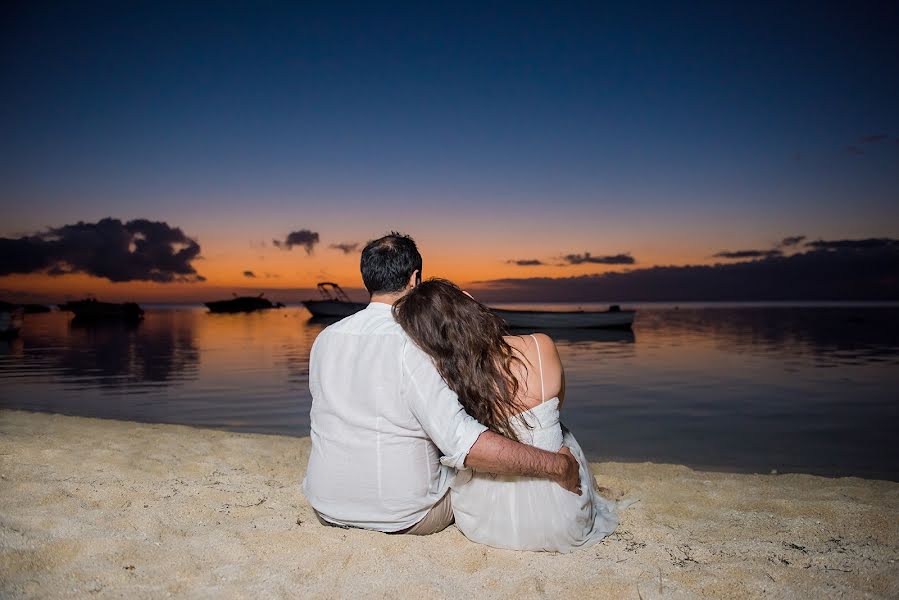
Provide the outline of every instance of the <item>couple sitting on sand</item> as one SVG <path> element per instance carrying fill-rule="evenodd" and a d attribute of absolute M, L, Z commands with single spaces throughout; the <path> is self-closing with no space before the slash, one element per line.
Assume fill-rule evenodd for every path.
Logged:
<path fill-rule="evenodd" d="M 565 552 L 593 544 L 609 534 L 617 525 L 616 504 L 599 496 L 585 456 L 573 436 L 558 421 L 564 390 L 562 366 L 553 341 L 544 334 L 508 336 L 502 320 L 452 283 L 438 278 L 421 283 L 422 259 L 412 238 L 393 233 L 368 243 L 361 254 L 362 277 L 372 302 L 363 310 L 324 329 L 315 340 L 310 356 L 311 450 L 303 491 L 323 525 L 421 535 L 439 532 L 454 522 L 470 540 L 500 548 Z"/>

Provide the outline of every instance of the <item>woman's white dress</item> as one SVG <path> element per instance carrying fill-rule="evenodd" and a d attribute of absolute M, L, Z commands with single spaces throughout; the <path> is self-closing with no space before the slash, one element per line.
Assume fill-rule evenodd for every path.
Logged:
<path fill-rule="evenodd" d="M 568 552 L 594 544 L 613 532 L 618 523 L 617 504 L 600 496 L 596 490 L 594 478 L 582 449 L 572 434 L 561 425 L 559 418 L 559 398 L 554 397 L 521 414 L 511 422 L 520 441 L 545 450 L 556 452 L 565 444 L 579 463 L 582 495 L 578 496 L 550 480 L 516 476 L 495 475 L 473 471 L 461 471 L 451 489 L 453 510 L 456 524 L 465 536 L 473 541 L 495 547 L 520 550 Z M 533 428 L 526 428 L 520 420 L 525 419 Z"/>

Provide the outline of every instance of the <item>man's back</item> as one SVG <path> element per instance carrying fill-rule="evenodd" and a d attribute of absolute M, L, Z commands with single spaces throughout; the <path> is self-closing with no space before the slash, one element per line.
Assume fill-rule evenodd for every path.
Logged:
<path fill-rule="evenodd" d="M 454 471 L 451 467 L 461 468 L 469 448 L 485 428 L 465 413 L 454 394 L 445 385 L 428 357 L 414 345 L 392 317 L 390 305 L 373 301 L 366 309 L 325 329 L 316 340 L 310 356 L 311 424 L 312 448 L 303 490 L 312 505 L 326 519 L 336 523 L 386 531 L 402 530 L 418 522 L 446 492 Z"/>

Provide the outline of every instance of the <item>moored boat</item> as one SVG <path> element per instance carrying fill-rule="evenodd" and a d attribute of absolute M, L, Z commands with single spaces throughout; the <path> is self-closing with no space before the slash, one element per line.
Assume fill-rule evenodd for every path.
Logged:
<path fill-rule="evenodd" d="M 537 328 L 542 329 L 565 328 L 592 328 L 631 329 L 636 312 L 632 310 L 621 310 L 619 306 L 614 305 L 605 311 L 559 311 L 492 309 L 494 313 L 501 317 L 510 328 Z"/>
<path fill-rule="evenodd" d="M 237 297 L 227 300 L 214 301 L 203 303 L 209 308 L 210 312 L 217 313 L 228 313 L 249 312 L 285 307 L 281 302 L 273 303 L 269 300 L 263 297 L 263 293 L 256 296 L 251 296 Z"/>
<path fill-rule="evenodd" d="M 316 285 L 322 298 L 317 300 L 313 299 L 303 301 L 302 304 L 312 313 L 313 317 L 344 317 L 349 316 L 365 308 L 368 303 L 360 303 L 351 301 L 348 296 L 337 283 L 329 282 L 323 282 Z"/>
<path fill-rule="evenodd" d="M 82 300 L 68 302 L 59 306 L 61 310 L 73 311 L 76 319 L 83 322 L 90 321 L 120 320 L 125 321 L 138 321 L 142 319 L 145 311 L 135 302 L 117 303 L 101 302 L 92 297 Z"/>

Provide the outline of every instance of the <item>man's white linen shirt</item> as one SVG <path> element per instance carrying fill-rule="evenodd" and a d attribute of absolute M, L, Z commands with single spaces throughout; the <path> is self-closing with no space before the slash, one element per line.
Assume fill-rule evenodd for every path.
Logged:
<path fill-rule="evenodd" d="M 324 329 L 315 340 L 310 354 L 311 428 L 311 452 L 302 489 L 310 503 L 328 522 L 388 532 L 408 528 L 420 521 L 449 489 L 456 471 L 462 469 L 469 450 L 486 427 L 465 412 L 454 392 L 448 388 L 428 355 L 418 348 L 393 318 L 391 305 L 373 301 L 363 310 Z"/>

